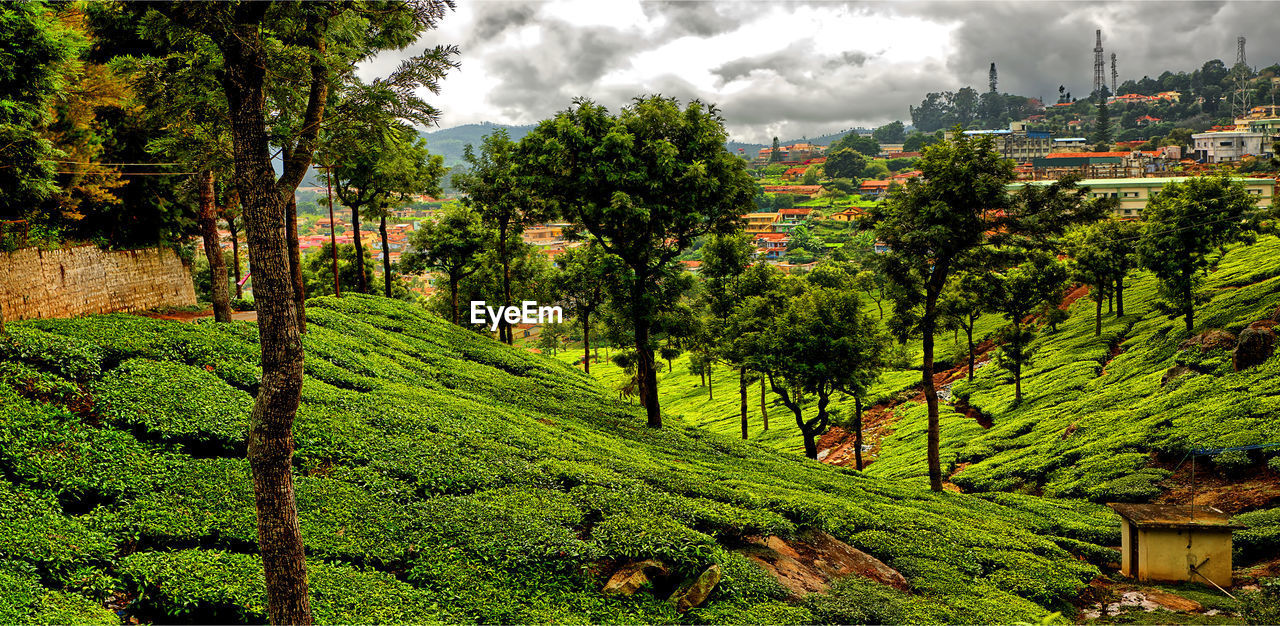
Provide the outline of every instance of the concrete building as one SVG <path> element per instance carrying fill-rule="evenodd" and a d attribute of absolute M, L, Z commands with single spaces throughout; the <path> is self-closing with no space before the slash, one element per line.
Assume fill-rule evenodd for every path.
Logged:
<path fill-rule="evenodd" d="M 779 220 L 778 213 L 772 212 L 757 212 L 747 214 L 742 216 L 745 223 L 744 228 L 744 232 L 750 235 L 773 232 L 773 224 Z"/>
<path fill-rule="evenodd" d="M 1077 152 L 1081 151 L 1087 147 L 1087 139 L 1084 137 L 1072 137 L 1068 138 L 1056 138 L 1051 141 L 1051 153 L 1064 152 Z"/>
<path fill-rule="evenodd" d="M 1210 582 L 1224 588 L 1232 585 L 1232 530 L 1243 527 L 1231 524 L 1228 516 L 1218 509 L 1203 506 L 1108 503 L 1121 517 L 1121 573 L 1141 581 L 1187 581 L 1203 583 Z"/>
<path fill-rule="evenodd" d="M 1054 145 L 1050 132 L 1027 130 L 1026 122 L 1011 122 L 1009 130 L 973 130 L 963 131 L 964 135 L 975 136 L 990 136 L 993 140 L 996 151 L 1005 157 L 1020 163 L 1030 162 L 1033 158 L 1046 156 L 1052 152 Z M 953 139 L 954 131 L 949 131 L 944 134 L 947 140 Z"/>
<path fill-rule="evenodd" d="M 526 243 L 538 246 L 545 246 L 564 241 L 564 230 L 571 225 L 565 223 L 553 223 L 529 227 L 524 230 L 522 237 Z"/>
<path fill-rule="evenodd" d="M 1080 181 L 1079 186 L 1089 188 L 1089 196 L 1094 198 L 1107 197 L 1116 199 L 1119 203 L 1113 215 L 1118 218 L 1140 218 L 1150 199 L 1167 183 L 1186 180 L 1186 176 L 1169 178 L 1132 178 L 1088 179 Z M 1276 181 L 1266 178 L 1238 178 L 1244 185 L 1247 192 L 1257 198 L 1257 207 L 1264 208 L 1272 206 Z M 1037 185 L 1047 185 L 1053 181 L 1046 180 L 1015 183 L 1006 186 L 1011 191 L 1015 191 L 1028 184 Z"/>
<path fill-rule="evenodd" d="M 1261 132 L 1231 130 L 1229 131 L 1215 131 L 1193 134 L 1194 157 L 1197 161 L 1208 163 L 1236 162 L 1247 156 L 1257 156 L 1265 154 L 1264 145 L 1269 136 Z"/>
<path fill-rule="evenodd" d="M 1078 173 L 1085 179 L 1106 178 L 1127 178 L 1140 177 L 1164 171 L 1177 164 L 1175 160 L 1162 157 L 1159 151 L 1134 151 L 1123 152 L 1082 152 L 1068 153 L 1060 152 L 1051 154 L 1046 157 L 1032 159 L 1033 178 L 1037 180 L 1050 179 L 1057 179 L 1069 173 Z"/>

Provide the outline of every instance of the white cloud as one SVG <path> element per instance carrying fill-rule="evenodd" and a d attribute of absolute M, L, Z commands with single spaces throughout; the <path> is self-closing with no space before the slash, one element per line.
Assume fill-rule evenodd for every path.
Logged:
<path fill-rule="evenodd" d="M 1001 90 L 1036 97 L 1053 95 L 1060 82 L 1076 93 L 1087 92 L 1092 70 L 1093 28 L 1104 27 L 1104 47 L 1119 54 L 1121 80 L 1170 69 L 1191 71 L 1212 57 L 1233 61 L 1235 35 L 1258 29 L 1260 5 L 1246 3 L 1064 2 L 801 3 L 608 0 L 555 0 L 540 2 L 465 1 L 410 50 L 385 55 L 361 67 L 365 77 L 385 73 L 402 57 L 444 42 L 460 45 L 462 67 L 443 80 L 441 95 L 434 98 L 445 126 L 476 122 L 531 123 L 566 108 L 574 96 L 587 96 L 616 109 L 634 96 L 653 92 L 720 103 L 735 138 L 763 141 L 772 136 L 816 135 L 857 125 L 873 126 L 897 119 L 909 121 L 908 109 L 929 91 L 953 90 L 968 84 L 984 90 L 989 62 L 998 63 Z M 1249 40 L 1252 64 L 1266 66 L 1280 58 L 1280 40 L 1257 31 Z"/>

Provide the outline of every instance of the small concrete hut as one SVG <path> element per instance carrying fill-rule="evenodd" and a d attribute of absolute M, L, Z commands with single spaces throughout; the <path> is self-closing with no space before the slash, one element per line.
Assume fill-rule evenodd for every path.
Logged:
<path fill-rule="evenodd" d="M 1232 524 L 1227 514 L 1215 508 L 1204 506 L 1110 503 L 1109 507 L 1123 518 L 1121 529 L 1122 574 L 1140 580 L 1163 581 L 1191 581 L 1229 587 L 1232 582 L 1232 531 L 1243 526 Z"/>

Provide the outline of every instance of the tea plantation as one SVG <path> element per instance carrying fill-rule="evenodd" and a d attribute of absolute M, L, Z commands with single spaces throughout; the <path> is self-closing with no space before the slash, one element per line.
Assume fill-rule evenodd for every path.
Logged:
<path fill-rule="evenodd" d="M 1099 501 L 1146 501 L 1164 492 L 1163 481 L 1191 449 L 1280 444 L 1280 357 L 1238 372 L 1233 370 L 1231 344 L 1208 350 L 1186 345 L 1189 338 L 1181 318 L 1171 320 L 1154 309 L 1157 283 L 1148 273 L 1138 273 L 1125 288 L 1126 316 L 1105 316 L 1101 337 L 1094 337 L 1094 302 L 1082 298 L 1056 333 L 1045 328 L 1036 342 L 1035 360 L 1023 378 L 1024 402 L 1015 405 L 1012 375 L 994 365 L 980 369 L 973 383 L 956 383 L 953 393 L 992 419 L 994 425 L 988 429 L 952 410 L 942 415 L 942 456 L 954 472 L 950 480 L 969 492 L 1014 491 Z M 1203 289 L 1209 300 L 1197 307 L 1196 333 L 1221 328 L 1235 335 L 1256 321 L 1273 320 L 1280 305 L 1280 238 L 1268 236 L 1251 245 L 1238 245 L 1228 250 L 1205 278 Z M 882 454 L 868 473 L 888 477 L 926 477 L 924 454 L 926 417 L 923 404 L 900 408 L 894 434 L 883 442 Z M 1280 447 L 1230 452 L 1199 459 L 1227 478 L 1280 473 Z M 1163 385 L 1164 372 L 1181 364 L 1190 370 Z"/>
<path fill-rule="evenodd" d="M 698 429 L 673 418 L 663 430 L 645 429 L 643 415 L 588 376 L 552 359 L 509 348 L 394 301 L 350 295 L 310 301 L 305 387 L 297 422 L 296 484 L 316 619 L 325 623 L 416 622 L 568 622 L 800 623 L 865 621 L 981 623 L 1042 620 L 1050 611 L 1073 612 L 1069 602 L 1115 552 L 1099 547 L 1118 543 L 1115 519 L 1099 505 L 1013 494 L 934 494 L 910 482 L 867 476 Z M 265 600 L 243 437 L 258 376 L 256 330 L 251 324 L 188 324 L 114 315 L 10 324 L 0 352 L 0 622 L 72 623 L 264 621 Z M 794 536 L 802 528 L 822 529 L 886 562 L 910 580 L 909 594 L 858 578 L 837 584 L 830 595 L 791 600 L 776 580 L 736 550 L 748 535 Z M 686 576 L 717 562 L 726 574 L 706 605 L 683 613 L 647 589 L 629 597 L 607 597 L 599 591 L 612 566 L 637 558 L 658 558 Z"/>

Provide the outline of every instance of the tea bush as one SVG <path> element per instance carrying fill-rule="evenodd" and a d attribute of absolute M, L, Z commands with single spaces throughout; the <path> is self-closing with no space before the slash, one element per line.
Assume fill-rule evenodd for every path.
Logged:
<path fill-rule="evenodd" d="M 647 428 L 640 410 L 568 364 L 508 347 L 435 318 L 413 305 L 366 296 L 310 300 L 305 383 L 297 418 L 295 484 L 316 616 L 322 622 L 809 623 L 855 616 L 852 606 L 789 603 L 779 583 L 734 549 L 748 536 L 796 537 L 806 527 L 824 530 L 897 568 L 911 580 L 912 592 L 894 595 L 894 610 L 923 621 L 1002 622 L 1039 619 L 1065 603 L 1098 572 L 1076 556 L 1096 559 L 1115 539 L 1116 519 L 1084 502 L 1051 502 L 1030 496 L 936 494 L 906 482 L 873 477 L 706 431 L 672 415 L 661 430 Z M 0 360 L 0 556 L 0 594 L 14 598 L 16 621 L 74 621 L 114 591 L 138 594 L 133 611 L 164 621 L 251 622 L 265 618 L 250 475 L 241 447 L 258 371 L 252 324 L 181 323 L 113 315 L 11 324 L 25 348 L 8 350 Z M 660 558 L 685 575 L 719 563 L 725 576 L 706 605 L 682 615 L 652 590 L 621 599 L 599 593 L 613 564 L 630 558 Z M 973 427 L 966 419 L 948 416 L 952 437 Z"/>
<path fill-rule="evenodd" d="M 987 430 L 943 406 L 941 450 L 944 465 L 956 470 L 949 480 L 969 492 L 1020 491 L 1062 498 L 1083 498 L 1095 501 L 1147 501 L 1164 492 L 1168 469 L 1193 449 L 1280 443 L 1280 357 L 1240 372 L 1233 371 L 1228 351 L 1180 347 L 1188 338 L 1181 319 L 1171 320 L 1153 309 L 1157 281 L 1141 271 L 1126 283 L 1126 316 L 1104 315 L 1102 336 L 1095 338 L 1093 303 L 1086 298 L 1077 301 L 1056 333 L 1045 330 L 1035 341 L 1037 357 L 1024 374 L 1024 402 L 1015 406 L 1012 379 L 996 367 L 981 368 L 972 382 L 957 382 L 952 391 L 993 419 L 994 425 Z M 1233 245 L 1204 279 L 1204 293 L 1211 298 L 1197 310 L 1197 332 L 1218 327 L 1236 334 L 1256 320 L 1268 319 L 1280 304 L 1280 238 L 1265 235 L 1252 245 Z M 925 481 L 925 458 L 926 414 L 921 404 L 899 407 L 893 434 L 882 441 L 880 458 L 867 469 L 872 475 Z M 1212 457 L 1213 469 L 1233 477 L 1279 457 L 1279 448 L 1250 453 L 1231 452 Z M 1185 375 L 1162 387 L 1161 375 L 1176 364 L 1190 365 L 1204 373 Z"/>

